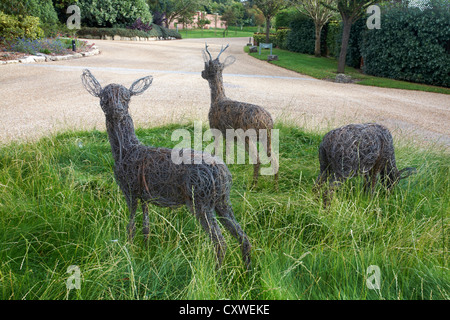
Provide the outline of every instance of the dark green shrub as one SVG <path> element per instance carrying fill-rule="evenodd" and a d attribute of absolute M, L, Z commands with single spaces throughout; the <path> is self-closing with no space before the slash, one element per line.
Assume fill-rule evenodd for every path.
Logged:
<path fill-rule="evenodd" d="M 286 28 L 278 28 L 276 32 L 276 46 L 281 49 L 287 49 L 287 38 L 290 31 L 290 29 Z"/>
<path fill-rule="evenodd" d="M 342 29 L 340 22 L 334 21 L 330 21 L 326 26 L 326 55 L 330 57 L 338 57 L 339 53 L 340 45 L 340 43 L 338 42 L 341 37 Z"/>
<path fill-rule="evenodd" d="M 278 31 L 279 28 L 289 28 L 290 26 L 291 21 L 298 15 L 298 10 L 295 8 L 287 8 L 289 9 L 284 9 L 278 12 L 278 13 L 275 17 L 275 27 Z"/>
<path fill-rule="evenodd" d="M 450 12 L 446 9 L 429 9 L 421 10 L 417 8 L 400 9 L 396 8 L 386 8 L 381 15 L 381 29 L 365 30 L 364 35 L 364 40 L 362 48 L 362 53 L 364 60 L 363 72 L 372 75 L 433 85 L 450 87 Z"/>
<path fill-rule="evenodd" d="M 286 45 L 288 50 L 290 51 L 308 54 L 314 54 L 315 42 L 315 26 L 313 20 L 309 17 L 305 15 L 301 14 L 297 14 L 290 24 L 291 31 L 287 34 Z M 326 42 L 325 29 L 322 29 L 321 36 L 321 51 L 325 54 L 326 46 Z"/>

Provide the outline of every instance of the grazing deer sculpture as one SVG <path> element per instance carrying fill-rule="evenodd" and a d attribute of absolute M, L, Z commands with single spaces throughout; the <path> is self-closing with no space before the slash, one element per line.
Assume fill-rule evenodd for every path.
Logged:
<path fill-rule="evenodd" d="M 240 242 L 243 259 L 248 269 L 250 269 L 250 256 L 251 246 L 247 236 L 244 232 L 235 218 L 230 203 L 230 191 L 232 180 L 231 174 L 222 160 L 202 152 L 184 149 L 183 152 L 190 152 L 191 163 L 185 163 L 177 164 L 172 161 L 172 149 L 147 146 L 141 144 L 136 136 L 132 119 L 128 111 L 130 97 L 143 93 L 152 83 L 152 76 L 142 78 L 134 82 L 129 89 L 119 84 L 110 84 L 103 88 L 88 69 L 83 71 L 82 82 L 89 93 L 100 98 L 100 104 L 106 118 L 106 127 L 115 164 L 114 169 L 115 178 L 125 197 L 130 213 L 130 221 L 127 227 L 128 235 L 131 242 L 135 233 L 135 215 L 139 199 L 142 206 L 143 216 L 143 230 L 144 238 L 148 240 L 149 230 L 148 203 L 163 207 L 175 207 L 186 205 L 199 221 L 215 245 L 218 267 L 220 267 L 226 251 L 226 243 L 216 218 L 215 212 L 223 226 Z"/>
<path fill-rule="evenodd" d="M 209 119 L 210 128 L 219 130 L 226 137 L 226 129 L 241 129 L 245 131 L 253 128 L 256 132 L 256 140 L 259 141 L 260 129 L 265 129 L 267 133 L 267 143 L 261 143 L 268 157 L 271 157 L 272 147 L 271 135 L 273 127 L 273 121 L 269 112 L 257 105 L 232 100 L 226 97 L 224 89 L 222 74 L 224 68 L 234 63 L 236 57 L 228 56 L 222 64 L 219 59 L 220 55 L 229 47 L 222 48 L 216 59 L 212 59 L 211 53 L 209 52 L 207 43 L 205 46 L 204 57 L 205 63 L 205 67 L 201 74 L 204 79 L 208 81 L 211 92 L 211 104 L 208 117 Z M 254 166 L 253 185 L 257 186 L 261 163 L 258 152 L 254 152 L 256 159 Z M 256 150 L 255 141 L 245 136 L 245 146 L 247 154 L 251 150 Z M 272 162 L 275 182 L 277 187 L 278 181 L 278 163 L 275 162 L 275 157 L 272 157 Z M 209 55 L 206 57 L 205 51 Z"/>
<path fill-rule="evenodd" d="M 357 175 L 364 175 L 365 179 L 364 189 L 367 191 L 370 183 L 371 192 L 373 193 L 379 173 L 381 180 L 385 187 L 389 190 L 401 179 L 403 179 L 416 172 L 415 168 L 410 167 L 398 170 L 396 164 L 392 135 L 387 128 L 381 125 L 372 123 L 365 124 L 351 124 L 332 130 L 325 135 L 319 147 L 319 152 L 320 172 L 316 182 L 315 190 L 321 189 L 322 184 L 328 181 L 331 188 L 323 196 L 323 202 L 326 207 L 331 199 L 334 188 L 347 179 Z"/>

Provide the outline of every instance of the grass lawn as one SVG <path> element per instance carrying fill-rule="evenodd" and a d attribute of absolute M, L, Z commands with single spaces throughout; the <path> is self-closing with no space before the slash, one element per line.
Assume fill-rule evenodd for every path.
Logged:
<path fill-rule="evenodd" d="M 334 79 L 336 75 L 337 65 L 337 60 L 332 58 L 322 57 L 318 58 L 312 55 L 297 53 L 275 48 L 272 53 L 279 56 L 279 60 L 269 62 L 284 68 L 291 70 L 320 79 Z M 440 87 L 421 84 L 378 77 L 362 74 L 358 69 L 352 68 L 347 66 L 345 70 L 346 74 L 351 75 L 352 78 L 357 80 L 357 84 L 401 89 L 427 91 L 446 94 L 450 94 L 450 88 Z M 249 53 L 249 46 L 243 49 L 252 56 L 261 60 L 267 60 L 267 56 L 271 53 L 269 49 L 263 49 L 261 55 L 258 53 Z"/>
<path fill-rule="evenodd" d="M 127 242 L 128 209 L 113 176 L 113 161 L 106 133 L 97 131 L 67 132 L 32 143 L 15 143 L 0 147 L 0 299 L 235 299 L 239 300 L 292 299 L 450 299 L 450 278 L 448 270 L 448 250 L 450 179 L 450 159 L 448 154 L 436 147 L 422 149 L 400 142 L 396 144 L 398 167 L 415 166 L 419 172 L 398 185 L 390 195 L 378 188 L 373 196 L 362 193 L 362 179 L 354 179 L 345 184 L 335 196 L 328 210 L 324 209 L 312 189 L 319 168 L 317 152 L 322 135 L 278 123 L 280 142 L 280 191 L 275 191 L 272 176 L 262 176 L 257 190 L 249 190 L 253 169 L 251 165 L 228 165 L 234 177 L 231 198 L 236 217 L 251 240 L 253 272 L 246 274 L 237 242 L 224 230 L 228 248 L 220 276 L 215 270 L 214 249 L 206 234 L 186 208 L 172 209 L 150 206 L 150 243 L 145 247 L 141 233 L 142 213 L 138 210 L 136 239 L 132 244 Z M 179 143 L 169 140 L 174 129 L 183 128 L 193 132 L 193 125 L 170 125 L 162 127 L 137 130 L 137 135 L 144 144 L 171 147 Z M 80 289 L 67 290 L 66 283 L 70 275 L 66 270 L 73 265 L 78 265 L 81 277 Z M 371 264 L 380 268 L 380 289 L 369 289 L 366 284 L 368 268 Z"/>

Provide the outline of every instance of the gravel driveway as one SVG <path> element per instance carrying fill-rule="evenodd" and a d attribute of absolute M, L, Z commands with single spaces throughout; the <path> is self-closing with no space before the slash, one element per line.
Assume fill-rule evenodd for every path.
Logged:
<path fill-rule="evenodd" d="M 174 122 L 199 120 L 206 121 L 210 103 L 210 94 L 208 84 L 200 75 L 203 67 L 202 51 L 205 39 L 185 39 L 187 40 L 138 42 L 95 40 L 96 44 L 101 51 L 101 55 L 73 60 L 31 64 L 4 65 L 0 67 L 0 144 L 15 140 L 35 139 L 65 129 L 105 129 L 104 116 L 100 108 L 98 99 L 90 95 L 82 86 L 80 76 L 84 68 L 89 68 L 103 86 L 114 81 L 129 87 L 133 81 L 146 75 L 152 75 L 154 79 L 151 87 L 144 95 L 132 97 L 130 111 L 137 126 L 152 126 Z M 248 38 L 230 38 L 226 39 L 207 39 L 213 58 L 218 53 L 222 44 L 231 44 L 222 57 L 232 54 L 236 57 L 236 62 L 223 71 L 226 94 L 230 98 L 261 105 L 271 112 L 274 118 L 314 130 L 325 130 L 347 123 L 375 121 L 384 124 L 392 130 L 394 137 L 409 137 L 419 143 L 436 141 L 450 147 L 450 95 L 373 87 L 351 84 L 341 84 L 318 80 L 252 58 L 242 51 Z"/>

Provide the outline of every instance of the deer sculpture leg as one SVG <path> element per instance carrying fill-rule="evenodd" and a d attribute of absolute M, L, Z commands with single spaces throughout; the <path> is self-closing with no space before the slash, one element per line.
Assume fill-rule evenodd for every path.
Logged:
<path fill-rule="evenodd" d="M 261 164 L 256 142 L 252 139 L 248 137 L 245 137 L 245 148 L 246 152 L 249 156 L 249 160 L 251 159 L 254 164 L 253 183 L 252 182 L 253 187 L 256 187 L 258 180 L 260 172 L 260 166 Z"/>
<path fill-rule="evenodd" d="M 247 268 L 247 270 L 251 271 L 251 246 L 247 236 L 239 224 L 236 220 L 231 206 L 226 204 L 216 206 L 216 212 L 218 215 L 219 220 L 226 229 L 230 232 L 233 237 L 237 239 L 241 246 L 242 256 Z"/>
<path fill-rule="evenodd" d="M 134 198 L 130 196 L 127 196 L 126 199 L 129 210 L 130 215 L 129 216 L 129 223 L 127 227 L 128 238 L 130 242 L 134 239 L 135 233 L 135 216 L 137 208 L 137 199 Z"/>
<path fill-rule="evenodd" d="M 276 157 L 272 157 L 272 142 L 271 135 L 268 131 L 267 141 L 264 141 L 264 139 L 261 141 L 266 155 L 271 159 L 271 165 L 273 169 L 276 173 L 274 175 L 275 189 L 278 190 L 278 175 L 279 165 L 278 161 Z"/>
<path fill-rule="evenodd" d="M 334 174 L 330 174 L 331 178 L 329 178 L 329 182 L 327 190 L 324 192 L 323 197 L 323 207 L 327 207 L 330 202 L 331 204 L 331 202 L 333 195 L 340 185 L 344 182 L 345 178 L 337 176 Z"/>
<path fill-rule="evenodd" d="M 144 239 L 147 243 L 148 242 L 149 234 L 149 219 L 148 210 L 148 206 L 146 202 L 142 202 L 143 220 L 143 231 Z"/>
<path fill-rule="evenodd" d="M 195 210 L 193 204 L 188 202 L 187 206 L 200 223 L 205 232 L 208 234 L 215 247 L 216 255 L 216 266 L 218 270 L 221 267 L 225 254 L 227 247 L 226 243 L 218 223 L 214 214 L 214 210 L 211 208 L 206 208 L 199 206 L 195 206 Z"/>
<path fill-rule="evenodd" d="M 373 196 L 373 192 L 374 193 L 377 180 L 378 169 L 377 171 L 374 167 L 370 172 L 369 174 L 370 178 L 370 191 Z"/>

